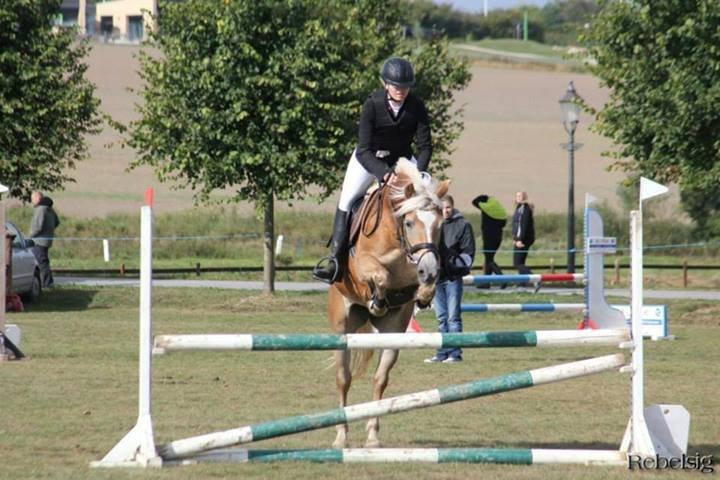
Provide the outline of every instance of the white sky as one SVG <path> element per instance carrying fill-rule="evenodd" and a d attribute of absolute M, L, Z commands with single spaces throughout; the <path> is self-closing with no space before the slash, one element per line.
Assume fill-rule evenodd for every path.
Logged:
<path fill-rule="evenodd" d="M 482 12 L 484 4 L 484 0 L 433 0 L 434 3 L 441 4 L 451 4 L 455 9 L 470 12 Z M 503 8 L 509 8 L 524 5 L 531 5 L 542 6 L 548 3 L 551 0 L 487 0 L 488 4 L 488 9 Z"/>

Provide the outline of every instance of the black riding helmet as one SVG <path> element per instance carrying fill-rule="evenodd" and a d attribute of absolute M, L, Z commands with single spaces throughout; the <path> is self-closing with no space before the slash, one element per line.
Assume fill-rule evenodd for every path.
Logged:
<path fill-rule="evenodd" d="M 409 88 L 415 86 L 415 79 L 412 64 L 408 61 L 399 57 L 389 57 L 383 64 L 380 71 L 381 77 L 384 82 L 400 88 Z"/>

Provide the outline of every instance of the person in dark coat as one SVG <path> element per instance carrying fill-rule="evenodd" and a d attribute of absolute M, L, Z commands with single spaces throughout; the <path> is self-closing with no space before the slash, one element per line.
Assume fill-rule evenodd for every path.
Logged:
<path fill-rule="evenodd" d="M 348 214 L 353 204 L 375 180 L 381 183 L 389 181 L 393 173 L 393 167 L 400 158 L 406 158 L 415 164 L 420 172 L 427 172 L 432 150 L 430 124 L 428 113 L 422 100 L 409 91 L 416 84 L 413 68 L 408 60 L 393 56 L 383 63 L 380 74 L 384 87 L 372 93 L 364 102 L 358 128 L 358 142 L 347 167 L 333 224 L 333 229 L 329 255 L 319 261 L 313 271 L 314 278 L 327 283 L 332 283 L 341 279 L 340 259 L 347 249 L 348 235 Z"/>
<path fill-rule="evenodd" d="M 441 232 L 439 247 L 439 254 L 441 267 L 437 282 L 435 295 L 433 303 L 438 321 L 438 332 L 443 333 L 462 333 L 462 326 L 461 308 L 463 288 L 463 276 L 469 274 L 475 254 L 475 237 L 470 223 L 466 221 L 460 212 L 454 208 L 454 200 L 449 194 L 443 198 L 443 213 L 444 221 Z M 462 361 L 462 351 L 459 347 L 439 348 L 434 356 L 426 359 L 424 363 L 454 363 Z"/>
<path fill-rule="evenodd" d="M 526 192 L 522 191 L 517 191 L 515 197 L 516 207 L 512 219 L 513 253 L 513 265 L 517 269 L 519 274 L 531 274 L 531 270 L 525 265 L 529 250 L 535 240 L 535 233 L 533 213 L 533 208 L 528 202 L 528 197 Z"/>
<path fill-rule="evenodd" d="M 501 245 L 503 229 L 507 222 L 507 212 L 496 198 L 484 194 L 478 196 L 472 200 L 472 204 L 477 208 L 481 210 L 481 230 L 483 242 L 484 266 L 484 275 L 494 274 L 501 276 L 503 272 L 494 259 L 497 251 Z"/>
<path fill-rule="evenodd" d="M 40 191 L 34 191 L 31 195 L 31 203 L 34 207 L 30 230 L 30 237 L 34 243 L 32 250 L 40 268 L 42 284 L 43 288 L 52 287 L 54 282 L 50 266 L 49 253 L 49 249 L 52 247 L 55 230 L 60 223 L 59 219 L 53 208 L 53 202 L 51 198 L 43 195 Z"/>

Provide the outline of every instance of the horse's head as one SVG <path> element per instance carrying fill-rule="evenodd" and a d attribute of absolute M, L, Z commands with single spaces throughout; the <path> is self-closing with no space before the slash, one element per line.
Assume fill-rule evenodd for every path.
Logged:
<path fill-rule="evenodd" d="M 425 174 L 421 174 L 414 165 L 405 159 L 399 159 L 395 170 L 397 178 L 393 184 L 393 202 L 395 206 L 395 213 L 400 223 L 400 232 L 401 242 L 409 261 L 417 265 L 417 275 L 419 286 L 416 299 L 420 307 L 427 307 L 432 300 L 440 266 L 438 255 L 438 245 L 441 227 L 443 222 L 441 198 L 446 195 L 449 187 L 449 181 L 437 182 Z"/>

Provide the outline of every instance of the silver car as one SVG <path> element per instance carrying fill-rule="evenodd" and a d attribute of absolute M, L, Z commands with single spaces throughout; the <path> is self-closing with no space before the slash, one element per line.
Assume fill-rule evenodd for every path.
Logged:
<path fill-rule="evenodd" d="M 40 270 L 34 255 L 31 249 L 34 244 L 33 240 L 25 238 L 16 226 L 11 222 L 6 222 L 6 229 L 8 233 L 14 235 L 12 243 L 12 284 L 10 290 L 13 293 L 19 294 L 25 302 L 31 302 L 35 300 L 40 296 L 42 289 Z"/>

